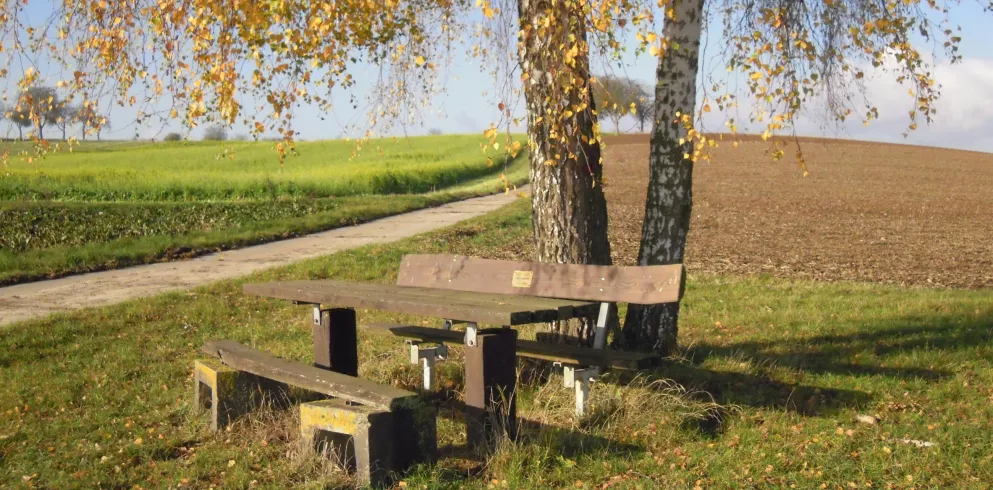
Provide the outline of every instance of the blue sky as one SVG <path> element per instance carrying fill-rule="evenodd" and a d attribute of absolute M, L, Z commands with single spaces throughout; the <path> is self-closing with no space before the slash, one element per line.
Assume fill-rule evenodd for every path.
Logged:
<path fill-rule="evenodd" d="M 798 124 L 801 134 L 920 144 L 987 151 L 993 151 L 993 53 L 989 49 L 993 44 L 993 14 L 984 13 L 977 2 L 967 0 L 953 12 L 952 23 L 962 27 L 964 61 L 954 66 L 941 61 L 936 68 L 937 81 L 943 88 L 936 121 L 930 126 L 922 125 L 906 139 L 901 135 L 907 123 L 907 109 L 910 102 L 906 92 L 886 77 L 877 77 L 869 82 L 872 99 L 880 109 L 881 118 L 867 127 L 856 121 L 843 127 L 826 129 L 814 118 Z M 470 60 L 458 53 L 454 64 L 446 68 L 446 92 L 437 98 L 424 116 L 424 125 L 406 127 L 406 134 L 415 135 L 437 129 L 447 134 L 462 133 L 480 133 L 500 116 L 496 104 L 503 101 L 515 110 L 515 115 L 523 118 L 523 101 L 506 101 L 497 99 L 498 86 L 477 60 Z M 361 125 L 366 119 L 365 111 L 352 109 L 347 92 L 333 93 L 336 109 L 326 115 L 313 106 L 296 109 L 294 127 L 304 140 L 335 138 L 345 135 L 349 125 Z M 104 137 L 129 139 L 137 133 L 140 137 L 163 136 L 168 130 L 182 130 L 181 123 L 174 122 L 169 126 L 136 127 L 128 122 L 133 119 L 133 110 L 114 108 L 110 114 L 114 129 L 104 133 Z M 621 67 L 613 66 L 609 70 L 648 84 L 653 83 L 656 59 L 646 55 L 638 57 L 631 55 L 624 58 Z M 375 67 L 366 67 L 355 72 L 359 88 L 372 82 Z M 33 2 L 30 8 L 33 15 L 39 16 L 50 7 Z M 705 120 L 708 129 L 723 129 L 722 119 Z M 712 46 L 719 42 L 719 32 L 710 32 L 707 40 Z M 634 120 L 624 120 L 622 130 L 635 131 Z M 604 67 L 594 64 L 595 72 L 604 73 Z M 0 131 L 12 134 L 5 122 Z M 192 137 L 199 137 L 201 129 L 192 131 Z M 248 132 L 236 126 L 231 132 Z M 604 128 L 613 130 L 612 125 L 605 121 Z"/>

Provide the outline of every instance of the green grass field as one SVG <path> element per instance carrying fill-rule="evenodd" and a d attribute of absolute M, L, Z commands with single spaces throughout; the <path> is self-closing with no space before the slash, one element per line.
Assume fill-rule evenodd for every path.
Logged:
<path fill-rule="evenodd" d="M 430 136 L 405 139 L 370 140 L 353 159 L 354 143 L 340 140 L 297 143 L 298 156 L 289 156 L 281 166 L 271 143 L 259 142 L 88 143 L 70 152 L 60 151 L 30 162 L 14 156 L 0 172 L 6 174 L 0 182 L 0 200 L 149 201 L 171 201 L 261 199 L 288 197 L 325 198 L 335 196 L 424 193 L 449 188 L 482 178 L 498 176 L 504 169 L 501 158 L 494 158 L 495 164 L 489 167 L 480 146 L 483 138 L 475 136 Z"/>
<path fill-rule="evenodd" d="M 526 156 L 489 165 L 476 136 L 443 136 L 371 141 L 351 160 L 354 144 L 342 141 L 300 142 L 297 154 L 280 165 L 271 143 L 228 142 L 218 143 L 183 143 L 95 142 L 30 161 L 14 156 L 0 172 L 0 285 L 195 255 L 295 236 L 502 190 L 507 185 L 526 181 Z M 6 150 L 15 153 L 27 147 L 8 143 Z"/>
<path fill-rule="evenodd" d="M 681 322 L 681 353 L 660 368 L 631 379 L 614 373 L 594 385 L 589 415 L 575 418 L 571 396 L 558 379 L 522 383 L 517 408 L 524 421 L 522 437 L 481 462 L 463 455 L 464 430 L 455 407 L 462 388 L 460 350 L 440 366 L 441 385 L 453 398 L 442 397 L 439 426 L 442 461 L 402 476 L 406 488 L 675 488 L 988 488 L 993 472 L 993 292 L 907 288 L 849 283 L 821 283 L 752 277 L 690 275 Z M 226 338 L 306 362 L 311 354 L 310 312 L 304 307 L 242 295 L 242 282 L 324 278 L 392 282 L 403 254 L 445 252 L 504 258 L 525 257 L 530 239 L 529 207 L 522 203 L 446 230 L 389 245 L 362 248 L 197 289 L 0 328 L 0 486 L 35 488 L 336 488 L 351 485 L 346 476 L 299 445 L 293 411 L 264 413 L 239 421 L 229 431 L 213 434 L 193 412 L 191 365 L 204 341 Z M 399 339 L 364 331 L 360 333 L 360 376 L 413 389 L 420 376 Z M 423 319 L 360 310 L 360 322 L 393 321 L 420 323 Z M 857 414 L 879 417 L 873 426 L 855 422 Z"/>

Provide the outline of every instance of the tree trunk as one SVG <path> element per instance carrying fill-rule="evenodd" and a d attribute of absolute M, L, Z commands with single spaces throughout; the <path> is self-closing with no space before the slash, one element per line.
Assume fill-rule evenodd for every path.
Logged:
<path fill-rule="evenodd" d="M 523 84 L 528 113 L 528 126 L 532 211 L 537 260 L 541 262 L 608 265 L 612 262 L 608 240 L 606 203 L 602 189 L 602 174 L 599 143 L 592 140 L 595 121 L 591 96 L 589 109 L 575 112 L 574 117 L 563 121 L 563 127 L 553 128 L 555 111 L 563 107 L 574 107 L 584 101 L 572 84 L 578 79 L 589 83 L 588 56 L 582 52 L 570 68 L 563 60 L 559 44 L 572 45 L 568 38 L 570 34 L 575 36 L 576 42 L 586 42 L 586 32 L 583 20 L 568 10 L 564 3 L 547 0 L 519 0 L 519 16 L 522 34 L 519 47 L 522 69 L 529 77 Z M 580 321 L 560 322 L 552 326 L 542 339 L 565 341 L 576 339 L 585 343 L 591 342 L 595 318 Z M 539 24 L 552 11 L 555 19 L 539 33 Z"/>
<path fill-rule="evenodd" d="M 620 135 L 621 133 L 619 125 L 622 117 L 616 116 L 613 119 L 615 126 L 615 133 L 616 135 Z"/>
<path fill-rule="evenodd" d="M 43 130 L 44 126 L 43 124 L 40 124 L 36 127 L 38 127 L 38 137 L 40 140 L 44 140 Z"/>
<path fill-rule="evenodd" d="M 19 140 L 22 141 L 23 141 L 23 127 L 19 125 L 18 126 L 19 136 Z"/>
<path fill-rule="evenodd" d="M 693 162 L 683 154 L 693 154 L 693 142 L 680 143 L 681 138 L 688 140 L 687 129 L 676 114 L 695 114 L 696 86 L 704 0 L 675 0 L 671 4 L 676 17 L 665 21 L 662 38 L 668 40 L 669 50 L 660 58 L 657 68 L 657 83 L 654 104 L 654 123 L 651 141 L 650 172 L 644 221 L 638 261 L 640 265 L 660 265 L 682 263 L 691 216 Z M 623 331 L 623 340 L 628 347 L 654 351 L 668 356 L 676 346 L 678 327 L 679 304 L 663 305 L 629 305 Z"/>

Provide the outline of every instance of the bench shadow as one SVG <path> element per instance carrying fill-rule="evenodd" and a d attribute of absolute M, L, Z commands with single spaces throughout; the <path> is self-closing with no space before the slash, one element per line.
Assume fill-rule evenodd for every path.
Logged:
<path fill-rule="evenodd" d="M 616 383 L 627 384 L 637 378 L 650 382 L 661 380 L 672 381 L 686 389 L 689 397 L 697 401 L 727 406 L 733 405 L 785 411 L 807 416 L 831 416 L 844 409 L 865 406 L 874 399 L 870 394 L 856 390 L 829 388 L 783 382 L 760 376 L 742 373 L 712 371 L 698 366 L 679 363 L 673 363 L 645 372 L 624 372 L 616 375 Z M 700 421 L 700 430 L 703 434 L 712 436 L 719 433 L 723 418 L 719 412 L 712 417 L 708 417 Z"/>
<path fill-rule="evenodd" d="M 618 442 L 611 439 L 586 433 L 566 427 L 551 425 L 517 416 L 517 443 L 535 444 L 553 448 L 557 454 L 567 458 L 573 458 L 590 453 L 598 453 L 609 449 L 612 453 L 627 454 L 635 454 L 645 451 L 643 447 L 634 444 Z M 460 400 L 450 398 L 439 402 L 438 416 L 458 422 L 464 421 L 472 407 L 468 407 Z M 450 445 L 438 449 L 442 457 L 479 458 L 480 454 L 475 454 L 464 445 Z"/>

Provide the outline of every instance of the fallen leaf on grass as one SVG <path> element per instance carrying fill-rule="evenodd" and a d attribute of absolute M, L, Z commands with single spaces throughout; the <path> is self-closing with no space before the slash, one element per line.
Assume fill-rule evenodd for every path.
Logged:
<path fill-rule="evenodd" d="M 910 439 L 896 439 L 892 441 L 915 446 L 919 448 L 935 447 L 937 444 L 933 442 Z"/>

